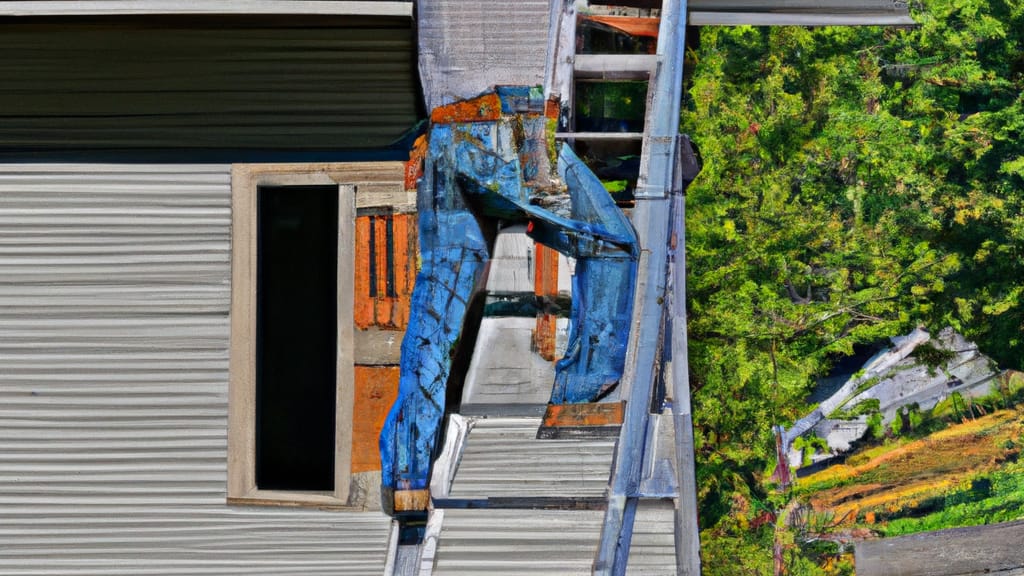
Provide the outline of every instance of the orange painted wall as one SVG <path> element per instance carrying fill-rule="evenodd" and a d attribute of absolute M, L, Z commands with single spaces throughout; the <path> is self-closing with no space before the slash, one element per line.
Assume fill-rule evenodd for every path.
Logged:
<path fill-rule="evenodd" d="M 357 330 L 375 329 L 401 331 L 407 327 L 411 295 L 417 270 L 418 252 L 416 214 L 358 215 L 356 222 L 354 298 L 354 322 Z M 386 415 L 397 395 L 400 368 L 396 365 L 357 365 L 355 367 L 352 455 L 351 469 L 353 473 L 381 470 L 378 440 Z M 393 280 L 390 292 L 387 283 L 389 262 L 387 230 L 390 222 L 391 230 L 391 276 Z"/>
<path fill-rule="evenodd" d="M 396 398 L 399 379 L 399 366 L 362 366 L 356 365 L 355 370 L 356 385 L 353 412 L 354 425 L 353 430 L 351 472 L 356 473 L 380 470 L 381 466 L 378 445 L 378 438 L 388 411 Z"/>
<path fill-rule="evenodd" d="M 558 252 L 541 244 L 537 243 L 535 247 L 535 295 L 543 297 L 556 297 L 558 293 Z M 555 360 L 555 353 L 557 322 L 557 317 L 551 314 L 542 313 L 537 316 L 536 326 L 534 332 L 534 344 L 540 356 L 546 360 L 551 361 Z"/>

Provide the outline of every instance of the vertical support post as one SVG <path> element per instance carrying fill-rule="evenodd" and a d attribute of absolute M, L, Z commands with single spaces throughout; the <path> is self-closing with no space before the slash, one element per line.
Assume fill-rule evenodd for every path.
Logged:
<path fill-rule="evenodd" d="M 663 344 L 664 303 L 667 298 L 668 239 L 671 209 L 669 195 L 675 177 L 677 140 L 679 131 L 687 9 L 686 0 L 663 0 L 658 46 L 658 63 L 649 97 L 645 133 L 633 220 L 641 247 L 641 257 L 631 333 L 621 394 L 627 401 L 625 418 L 618 443 L 605 520 L 593 571 L 595 575 L 609 576 L 624 574 L 632 530 L 627 501 L 638 498 L 654 377 Z"/>
<path fill-rule="evenodd" d="M 545 73 L 545 88 L 544 99 L 548 100 L 555 95 L 559 96 L 558 130 L 571 129 L 574 92 L 573 82 L 576 41 L 576 16 L 575 0 L 553 0 L 551 4 L 547 67 Z"/>
<path fill-rule="evenodd" d="M 675 427 L 677 469 L 679 490 L 675 514 L 675 539 L 677 574 L 684 576 L 699 576 L 701 569 L 699 533 L 696 491 L 694 441 L 689 379 L 686 295 L 685 188 L 699 170 L 692 149 L 682 149 L 690 144 L 687 137 L 679 135 L 676 156 L 678 161 L 673 183 L 672 238 L 673 251 L 670 255 L 671 286 L 671 366 L 672 414 Z"/>
<path fill-rule="evenodd" d="M 558 296 L 558 252 L 539 243 L 535 243 L 534 251 L 535 257 L 534 287 L 535 293 L 539 300 L 554 299 Z M 541 310 L 537 316 L 534 334 L 534 344 L 539 355 L 547 361 L 555 361 L 557 322 L 557 316 L 545 310 Z"/>

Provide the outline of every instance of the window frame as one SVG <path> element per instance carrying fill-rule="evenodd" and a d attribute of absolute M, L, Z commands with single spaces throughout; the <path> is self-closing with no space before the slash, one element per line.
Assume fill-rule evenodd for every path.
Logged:
<path fill-rule="evenodd" d="M 356 185 L 340 181 L 333 172 L 344 171 L 345 165 L 308 165 L 236 165 L 232 167 L 232 264 L 231 329 L 228 428 L 228 503 L 327 506 L 347 506 L 349 502 L 351 475 L 352 426 L 354 395 L 354 359 L 353 292 Z M 338 188 L 337 326 L 334 489 L 330 491 L 285 491 L 260 489 L 256 484 L 255 466 L 256 462 L 256 304 L 258 225 L 258 186 L 330 185 Z"/>

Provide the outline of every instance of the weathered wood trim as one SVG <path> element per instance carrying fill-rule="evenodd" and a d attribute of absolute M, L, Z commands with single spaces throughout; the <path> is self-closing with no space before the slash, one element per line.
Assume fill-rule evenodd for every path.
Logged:
<path fill-rule="evenodd" d="M 619 80 L 624 79 L 647 80 L 653 72 L 657 63 L 657 56 L 646 54 L 578 54 L 575 58 L 574 70 L 576 78 L 611 79 Z"/>
<path fill-rule="evenodd" d="M 624 402 L 619 402 L 548 405 L 541 424 L 537 432 L 537 439 L 592 438 L 601 438 L 618 437 L 624 417 Z"/>
<path fill-rule="evenodd" d="M 1018 574 L 1024 567 L 1024 520 L 991 525 L 950 529 L 885 539 L 858 542 L 855 547 L 857 575 L 872 576 L 898 574 L 908 576 L 971 575 L 1006 573 Z"/>
<path fill-rule="evenodd" d="M 394 493 L 394 510 L 397 512 L 420 512 L 428 509 L 430 504 L 430 491 L 426 489 L 418 490 L 396 490 Z"/>
<path fill-rule="evenodd" d="M 380 189 L 401 190 L 405 166 L 399 162 L 372 163 L 235 165 L 232 170 L 232 297 L 229 394 L 228 451 L 228 502 L 236 504 L 341 507 L 359 504 L 349 502 L 353 439 L 354 367 L 353 282 L 356 208 L 359 203 L 359 188 L 364 184 L 376 184 L 367 195 L 373 197 Z M 260 185 L 303 185 L 307 184 L 337 184 L 339 188 L 338 267 L 337 368 L 335 460 L 335 488 L 331 493 L 266 491 L 257 489 L 255 481 L 255 388 L 257 203 L 256 188 Z"/>

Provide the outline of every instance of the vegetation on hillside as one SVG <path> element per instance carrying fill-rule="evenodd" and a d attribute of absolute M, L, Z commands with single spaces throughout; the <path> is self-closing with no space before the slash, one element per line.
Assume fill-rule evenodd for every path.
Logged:
<path fill-rule="evenodd" d="M 710 27 L 699 30 L 700 44 L 689 53 L 689 88 L 681 126 L 699 145 L 705 169 L 687 193 L 690 354 L 702 524 L 706 574 L 772 574 L 778 515 L 789 499 L 766 488 L 774 460 L 771 424 L 788 424 L 808 409 L 804 401 L 815 379 L 856 345 L 903 333 L 920 324 L 935 330 L 950 324 L 1005 368 L 1024 367 L 1024 0 L 928 0 L 912 9 L 918 27 L 797 28 Z M 828 554 L 799 556 L 788 564 L 789 574 L 820 572 Z M 846 568 L 834 561 L 828 568 L 837 574 Z"/>

